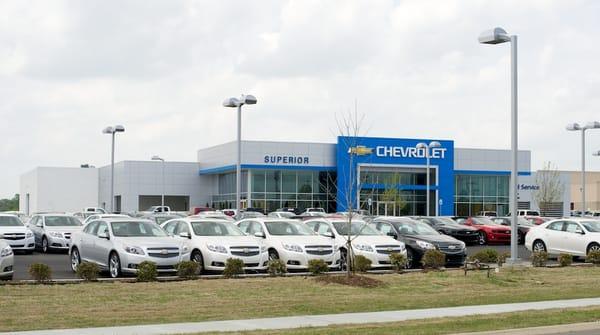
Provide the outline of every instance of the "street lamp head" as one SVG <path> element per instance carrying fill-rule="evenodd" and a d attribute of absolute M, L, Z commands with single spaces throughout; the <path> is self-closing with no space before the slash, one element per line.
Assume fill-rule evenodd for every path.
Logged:
<path fill-rule="evenodd" d="M 116 125 L 114 128 L 114 131 L 117 132 L 124 132 L 125 130 L 124 126 L 120 125 Z"/>
<path fill-rule="evenodd" d="M 481 33 L 478 39 L 479 43 L 486 44 L 497 44 L 506 42 L 510 41 L 510 37 L 504 29 L 499 27 L 489 30 L 487 30 Z"/>
<path fill-rule="evenodd" d="M 437 141 L 433 141 L 429 143 L 429 148 L 436 148 L 441 147 L 441 143 Z"/>
<path fill-rule="evenodd" d="M 596 129 L 600 128 L 600 122 L 596 121 L 591 121 L 593 122 L 588 122 L 585 126 L 586 129 Z"/>
<path fill-rule="evenodd" d="M 422 143 L 418 143 L 416 146 L 417 149 L 426 149 L 428 148 L 427 144 L 420 142 Z"/>
<path fill-rule="evenodd" d="M 237 98 L 233 97 L 227 99 L 223 102 L 223 106 L 226 107 L 230 107 L 234 108 L 239 106 L 242 104 Z"/>
<path fill-rule="evenodd" d="M 572 131 L 582 130 L 582 127 L 577 123 L 571 123 L 566 126 L 566 128 L 567 130 Z"/>
<path fill-rule="evenodd" d="M 250 105 L 255 104 L 257 103 L 257 99 L 255 96 L 251 95 L 242 95 L 242 103 L 244 104 L 248 104 Z"/>
<path fill-rule="evenodd" d="M 107 134 L 113 134 L 115 130 L 114 128 L 109 126 L 109 127 L 104 128 L 102 131 L 102 133 Z"/>

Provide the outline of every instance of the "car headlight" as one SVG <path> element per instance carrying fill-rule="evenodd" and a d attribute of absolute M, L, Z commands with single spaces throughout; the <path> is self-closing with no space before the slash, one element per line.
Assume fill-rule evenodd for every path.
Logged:
<path fill-rule="evenodd" d="M 369 252 L 373 252 L 373 248 L 371 246 L 367 245 L 357 244 L 353 244 L 354 248 L 361 251 Z"/>
<path fill-rule="evenodd" d="M 12 248 L 9 246 L 7 246 L 1 250 L 0 253 L 0 257 L 5 257 L 9 256 L 13 254 Z"/>
<path fill-rule="evenodd" d="M 33 237 L 33 233 L 31 232 L 27 232 L 26 234 L 26 238 L 30 238 Z"/>
<path fill-rule="evenodd" d="M 416 241 L 416 244 L 420 247 L 424 249 L 435 249 L 436 247 L 431 243 L 423 241 Z"/>
<path fill-rule="evenodd" d="M 125 246 L 124 249 L 127 252 L 132 254 L 141 255 L 146 255 L 141 247 L 133 246 Z"/>
<path fill-rule="evenodd" d="M 461 241 L 460 243 L 461 247 L 461 249 L 463 249 L 467 246 L 466 245 L 465 243 Z"/>
<path fill-rule="evenodd" d="M 49 235 L 53 237 L 61 238 L 63 237 L 62 233 L 53 231 L 49 231 L 51 232 L 48 232 L 48 236 Z"/>
<path fill-rule="evenodd" d="M 288 244 L 282 243 L 283 248 L 286 250 L 294 252 L 302 253 L 303 251 L 303 250 L 299 245 L 293 244 Z"/>
<path fill-rule="evenodd" d="M 207 244 L 207 247 L 210 251 L 220 253 L 227 254 L 227 249 L 223 246 L 219 245 L 215 245 Z"/>

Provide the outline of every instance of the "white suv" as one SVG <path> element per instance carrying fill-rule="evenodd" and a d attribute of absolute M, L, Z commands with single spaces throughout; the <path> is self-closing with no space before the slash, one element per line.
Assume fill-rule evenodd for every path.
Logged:
<path fill-rule="evenodd" d="M 13 272 L 14 258 L 12 249 L 9 244 L 2 240 L 0 240 L 0 279 L 5 279 L 12 280 L 14 271 Z"/>
<path fill-rule="evenodd" d="M 32 231 L 26 227 L 16 215 L 4 214 L 0 214 L 0 239 L 4 239 L 10 245 L 13 250 L 21 250 L 31 254 L 35 248 L 35 240 Z"/>
<path fill-rule="evenodd" d="M 383 235 L 363 221 L 359 220 L 352 220 L 350 231 L 351 244 L 354 255 L 361 255 L 366 257 L 371 260 L 373 268 L 391 267 L 389 254 L 397 253 L 406 255 L 407 251 L 404 243 L 400 242 L 389 236 Z M 309 220 L 304 222 L 316 232 L 324 236 L 334 237 L 336 243 L 340 248 L 342 268 L 345 268 L 347 257 L 347 244 L 349 223 L 346 218 L 320 218 Z"/>
<path fill-rule="evenodd" d="M 243 260 L 245 271 L 257 271 L 266 269 L 268 258 L 267 248 L 262 241 L 253 236 L 247 236 L 238 227 L 228 220 L 224 220 L 205 218 L 188 217 L 166 221 L 162 226 L 169 234 L 187 241 L 191 251 L 190 259 L 200 264 L 200 270 L 223 271 L 228 258 L 237 258 Z"/>
<path fill-rule="evenodd" d="M 339 248 L 333 239 L 321 236 L 316 233 L 303 223 L 296 220 L 282 219 L 261 217 L 241 220 L 236 224 L 244 233 L 264 239 L 264 242 L 267 247 L 269 259 L 281 259 L 286 265 L 287 269 L 299 269 L 306 270 L 308 266 L 308 262 L 313 259 L 320 259 L 326 262 L 330 268 L 340 267 L 340 257 Z"/>
<path fill-rule="evenodd" d="M 28 227 L 33 232 L 35 239 L 35 244 L 41 247 L 41 250 L 45 253 L 52 249 L 63 250 L 69 250 L 71 242 L 71 235 L 76 232 L 81 231 L 82 226 L 80 221 L 75 216 L 64 214 L 39 214 L 33 216 L 29 222 Z"/>

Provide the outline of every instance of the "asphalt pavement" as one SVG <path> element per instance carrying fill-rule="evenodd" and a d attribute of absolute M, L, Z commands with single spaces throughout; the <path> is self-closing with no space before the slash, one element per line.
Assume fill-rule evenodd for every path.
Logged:
<path fill-rule="evenodd" d="M 32 254 L 28 255 L 24 254 L 15 254 L 14 275 L 14 279 L 17 280 L 31 279 L 28 273 L 29 266 L 34 263 L 42 263 L 51 267 L 53 279 L 70 279 L 77 278 L 70 268 L 70 262 L 68 254 L 65 252 L 53 252 L 46 254 L 40 253 L 36 251 Z M 468 255 L 472 255 L 485 248 L 495 248 L 499 253 L 506 252 L 510 252 L 510 246 L 506 245 L 498 245 L 494 246 L 468 246 L 467 251 Z M 524 260 L 529 260 L 531 254 L 522 244 L 519 248 L 519 256 Z M 108 273 L 102 273 L 100 277 L 108 277 Z"/>

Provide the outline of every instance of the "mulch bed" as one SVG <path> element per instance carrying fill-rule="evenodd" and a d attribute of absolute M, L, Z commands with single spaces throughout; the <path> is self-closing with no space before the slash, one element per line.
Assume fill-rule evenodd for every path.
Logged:
<path fill-rule="evenodd" d="M 357 287 L 370 288 L 374 288 L 386 286 L 384 282 L 377 279 L 359 275 L 353 275 L 349 277 L 345 275 L 325 275 L 323 276 L 317 276 L 315 279 L 317 282 L 325 284 L 337 284 Z"/>

